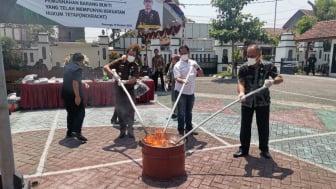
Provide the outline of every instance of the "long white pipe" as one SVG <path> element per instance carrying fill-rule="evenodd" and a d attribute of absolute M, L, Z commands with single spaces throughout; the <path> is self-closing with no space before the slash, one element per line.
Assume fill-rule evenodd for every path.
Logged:
<path fill-rule="evenodd" d="M 117 78 L 118 82 L 126 94 L 131 104 L 139 119 L 142 127 L 143 127 L 145 134 L 148 135 L 148 133 L 146 129 L 145 125 L 142 118 L 135 105 L 132 98 L 126 88 L 123 83 L 122 83 L 120 78 Z M 112 70 L 113 75 L 119 76 L 118 75 L 115 70 Z"/>
<path fill-rule="evenodd" d="M 195 130 L 209 120 L 215 116 L 219 113 L 223 111 L 229 107 L 240 101 L 240 99 L 236 99 L 236 100 L 227 105 L 213 114 L 211 115 L 200 123 L 200 124 L 196 126 L 182 137 L 174 144 L 177 144 L 183 140 Z M 246 98 L 259 92 L 267 88 L 264 86 L 262 87 L 257 89 L 249 93 L 244 96 Z"/>
<path fill-rule="evenodd" d="M 171 112 L 170 113 L 163 132 L 164 134 L 167 128 L 172 115 L 173 115 L 175 109 L 177 105 L 183 91 L 186 84 L 186 82 L 183 83 L 178 95 L 177 99 L 176 99 L 172 109 L 171 108 Z M 193 68 L 191 65 L 190 68 L 186 77 L 185 80 L 188 81 L 190 75 Z"/>

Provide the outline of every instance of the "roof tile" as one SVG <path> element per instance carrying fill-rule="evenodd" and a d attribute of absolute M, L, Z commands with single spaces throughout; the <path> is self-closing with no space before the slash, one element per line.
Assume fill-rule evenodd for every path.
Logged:
<path fill-rule="evenodd" d="M 322 21 L 318 22 L 310 29 L 301 35 L 296 38 L 296 41 L 323 41 L 323 40 L 336 38 L 336 20 L 329 20 L 327 21 Z"/>

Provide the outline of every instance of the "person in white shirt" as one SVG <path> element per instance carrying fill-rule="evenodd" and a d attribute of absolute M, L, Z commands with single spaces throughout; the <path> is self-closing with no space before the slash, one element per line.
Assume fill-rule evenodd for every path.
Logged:
<path fill-rule="evenodd" d="M 195 99 L 194 95 L 195 85 L 195 81 L 197 76 L 203 76 L 203 71 L 197 63 L 197 62 L 189 58 L 190 53 L 188 45 L 184 45 L 179 48 L 180 57 L 182 58 L 178 61 L 174 67 L 175 89 L 174 87 L 175 93 L 176 98 L 181 91 L 181 96 L 178 103 L 178 131 L 180 135 L 183 135 L 191 130 L 192 130 L 192 111 Z M 187 80 L 188 73 L 191 68 L 192 70 Z M 185 84 L 182 92 L 181 90 L 183 85 L 183 84 Z M 197 134 L 195 131 L 193 134 Z"/>

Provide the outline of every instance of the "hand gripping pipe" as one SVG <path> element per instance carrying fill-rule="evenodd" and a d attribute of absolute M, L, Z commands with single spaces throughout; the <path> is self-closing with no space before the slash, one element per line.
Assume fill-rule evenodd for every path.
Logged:
<path fill-rule="evenodd" d="M 175 143 L 176 145 L 183 140 L 195 130 L 209 120 L 215 116 L 219 113 L 230 107 L 240 101 L 239 97 L 238 99 L 237 99 L 224 107 L 213 114 L 211 115 L 200 123 L 200 124 L 196 126 L 182 137 Z M 246 98 L 255 94 L 267 88 L 268 87 L 263 86 L 263 87 L 257 89 L 253 91 L 252 91 L 244 96 L 244 98 Z"/>
<path fill-rule="evenodd" d="M 181 89 L 180 90 L 177 98 L 173 106 L 173 108 L 172 108 L 167 121 L 163 132 L 164 134 L 167 128 L 172 115 L 173 114 L 176 107 L 183 91 L 186 84 L 186 82 L 184 82 L 182 85 Z M 190 75 L 193 68 L 191 65 L 190 68 L 186 77 L 185 80 L 186 81 L 188 81 Z M 172 90 L 174 90 L 173 88 Z"/>
<path fill-rule="evenodd" d="M 120 85 L 126 94 L 132 106 L 136 113 L 138 118 L 139 118 L 141 125 L 143 128 L 146 135 L 148 135 L 148 133 L 145 126 L 142 118 L 135 105 L 132 98 L 131 97 L 129 93 L 124 85 L 121 81 L 120 77 L 118 77 L 117 80 Z M 115 70 L 112 70 L 113 75 L 117 76 L 118 75 Z"/>

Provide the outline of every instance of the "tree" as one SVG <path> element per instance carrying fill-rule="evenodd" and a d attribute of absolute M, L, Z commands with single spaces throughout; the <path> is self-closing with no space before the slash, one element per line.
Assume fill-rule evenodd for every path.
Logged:
<path fill-rule="evenodd" d="M 296 31 L 300 34 L 302 34 L 308 30 L 317 22 L 317 18 L 314 16 L 305 16 L 307 15 L 303 16 L 298 22 L 298 25 Z"/>
<path fill-rule="evenodd" d="M 255 0 L 212 0 L 211 3 L 213 7 L 218 7 L 218 14 L 217 19 L 212 20 L 212 25 L 213 29 L 210 31 L 210 35 L 221 42 L 227 42 L 231 41 L 232 49 L 231 61 L 233 65 L 234 61 L 234 44 L 238 42 L 244 42 L 247 44 L 252 43 L 256 41 L 268 41 L 268 36 L 266 32 L 262 27 L 265 24 L 258 19 L 260 18 L 255 18 L 250 14 L 242 14 L 243 7 Z"/>
<path fill-rule="evenodd" d="M 8 37 L 3 37 L 1 38 L 0 39 L 0 46 L 1 44 L 3 48 L 3 52 L 4 68 L 7 69 L 13 69 L 11 68 L 18 69 L 20 64 L 22 60 L 22 54 L 18 51 L 13 48 L 16 46 L 16 42 L 12 39 Z"/>
<path fill-rule="evenodd" d="M 308 30 L 318 21 L 332 20 L 336 19 L 336 1 L 334 0 L 316 0 L 315 4 L 314 4 L 310 1 L 308 1 L 308 4 L 310 4 L 314 12 L 315 16 L 303 16 L 300 21 L 299 19 L 297 30 L 298 33 L 301 34 Z"/>
<path fill-rule="evenodd" d="M 38 41 L 38 33 L 43 32 L 48 32 L 51 36 L 55 34 L 55 31 L 54 26 L 50 25 L 45 25 L 29 24 L 30 25 L 26 25 L 27 33 L 28 46 L 30 45 L 32 41 Z M 54 41 L 57 40 L 51 37 L 50 37 L 51 41 Z"/>
<path fill-rule="evenodd" d="M 336 19 L 336 1 L 334 0 L 316 0 L 315 5 L 316 12 L 315 13 L 316 16 L 318 21 L 320 21 L 331 20 Z M 313 8 L 314 10 L 314 7 Z"/>

